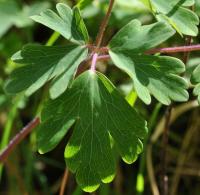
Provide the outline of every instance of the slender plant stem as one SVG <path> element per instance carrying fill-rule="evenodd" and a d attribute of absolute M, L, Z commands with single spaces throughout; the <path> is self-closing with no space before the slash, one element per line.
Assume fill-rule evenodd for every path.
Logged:
<path fill-rule="evenodd" d="M 184 52 L 183 59 L 184 64 L 188 64 L 187 63 L 189 59 L 190 53 L 190 51 L 186 51 L 188 52 Z M 186 45 L 189 46 L 191 46 L 192 41 L 192 37 L 190 36 L 188 37 L 187 37 L 186 41 Z"/>
<path fill-rule="evenodd" d="M 152 158 L 152 148 L 153 146 L 156 142 L 163 132 L 163 131 L 165 128 L 166 120 L 166 116 L 164 116 L 158 123 L 153 134 L 151 136 L 149 145 L 147 147 L 147 153 L 146 158 L 147 170 L 149 178 L 150 184 L 152 190 L 152 194 L 154 195 L 158 195 L 160 194 L 158 189 L 156 180 L 155 175 Z M 180 116 L 188 111 L 197 107 L 198 107 L 198 103 L 195 99 L 195 101 L 191 101 L 183 104 L 174 108 L 170 118 L 170 124 L 171 124 Z"/>
<path fill-rule="evenodd" d="M 65 194 L 65 190 L 67 182 L 68 182 L 69 172 L 67 168 L 66 168 L 62 179 L 61 186 L 60 190 L 59 195 L 64 195 Z"/>
<path fill-rule="evenodd" d="M 152 114 L 150 119 L 148 123 L 149 124 L 148 127 L 149 130 L 148 135 L 145 139 L 143 143 L 143 152 L 140 157 L 140 161 L 139 170 L 137 176 L 136 189 L 137 193 L 135 194 L 139 195 L 142 195 L 144 192 L 144 177 L 146 157 L 148 143 L 151 133 L 156 122 L 158 117 L 159 112 L 162 106 L 162 104 L 158 103 L 155 107 Z"/>
<path fill-rule="evenodd" d="M 39 125 L 40 121 L 38 117 L 34 119 L 26 126 L 11 140 L 7 146 L 0 154 L 0 162 L 2 163 L 6 160 L 9 155 L 18 144 L 32 131 L 35 127 Z"/>
<path fill-rule="evenodd" d="M 104 19 L 102 22 L 101 26 L 100 27 L 99 33 L 96 40 L 96 45 L 98 49 L 101 45 L 105 32 L 107 26 L 111 15 L 112 10 L 114 3 L 115 0 L 110 0 L 110 1 L 109 5 L 108 10 Z"/>
<path fill-rule="evenodd" d="M 97 60 L 100 61 L 104 61 L 105 59 L 105 61 L 110 59 L 110 56 L 108 55 L 102 55 L 98 56 Z"/>
<path fill-rule="evenodd" d="M 200 44 L 195 45 L 184 46 L 176 47 L 162 48 L 158 48 L 146 51 L 145 54 L 149 54 L 162 53 L 176 53 L 183 52 L 187 54 L 185 54 L 187 59 L 187 60 L 184 60 L 184 62 L 187 62 L 188 58 L 191 51 L 200 51 Z M 103 61 L 110 60 L 110 55 L 98 55 L 96 60 L 96 56 L 92 55 L 92 60 L 94 60 L 93 56 L 94 58 L 95 56 L 95 60 L 99 61 Z M 106 47 L 102 47 L 102 51 L 100 47 L 100 51 L 107 52 L 108 52 L 109 49 Z M 97 48 L 98 47 L 92 46 L 87 46 L 88 48 L 93 49 Z"/>
<path fill-rule="evenodd" d="M 161 161 L 162 167 L 161 184 L 161 189 L 162 195 L 168 195 L 168 191 L 169 191 L 168 187 L 168 183 L 167 166 L 167 151 L 169 135 L 169 129 L 171 117 L 172 109 L 172 105 L 170 105 L 167 109 L 165 117 L 166 117 L 166 119 L 164 129 L 162 141 L 162 148 Z"/>
<path fill-rule="evenodd" d="M 152 49 L 144 53 L 148 54 L 163 53 L 173 53 L 184 52 L 199 51 L 200 49 L 200 44 L 196 44 L 198 45 L 181 46 L 177 47 L 161 48 Z"/>
<path fill-rule="evenodd" d="M 200 44 L 191 45 L 191 41 L 192 41 L 190 37 L 189 38 L 189 39 L 186 44 L 187 45 L 182 46 L 172 47 L 163 48 L 159 48 L 151 49 L 145 52 L 145 54 L 149 54 L 164 53 L 183 53 L 195 51 L 200 51 Z M 104 47 L 98 48 L 96 46 L 90 45 L 85 46 L 90 49 L 95 50 L 95 49 L 101 52 L 108 53 L 109 49 L 108 47 Z"/>
<path fill-rule="evenodd" d="M 11 109 L 11 110 L 8 116 L 7 122 L 4 129 L 2 139 L 0 146 L 0 149 L 2 149 L 7 145 L 10 135 L 12 127 L 15 117 L 17 113 L 17 110 L 18 102 L 16 102 Z"/>
<path fill-rule="evenodd" d="M 101 55 L 99 56 L 98 54 L 97 59 L 94 55 L 93 53 L 93 55 L 84 61 L 80 64 L 77 72 L 75 77 L 76 77 L 85 71 L 90 66 L 88 65 L 90 61 L 91 63 L 90 69 L 93 71 L 96 69 L 96 65 L 97 61 L 106 61 L 110 59 L 110 56 L 108 55 Z"/>
<path fill-rule="evenodd" d="M 17 115 L 18 111 L 18 104 L 21 99 L 21 97 L 18 97 L 18 98 L 12 107 L 10 113 L 8 114 L 8 118 L 4 129 L 2 138 L 0 146 L 0 150 L 1 150 L 8 144 L 10 136 L 14 121 Z M 1 181 L 3 169 L 3 165 L 4 164 L 0 163 L 0 181 Z"/>
<path fill-rule="evenodd" d="M 89 69 L 93 72 L 97 71 L 96 70 L 96 65 L 98 57 L 98 54 L 96 53 L 94 53 L 92 59 L 91 68 Z"/>
<path fill-rule="evenodd" d="M 99 47 L 98 49 L 98 47 L 94 45 L 89 44 L 85 46 L 87 48 L 92 51 L 95 51 L 93 50 L 97 51 L 101 53 L 108 53 L 109 49 L 108 47 Z"/>
<path fill-rule="evenodd" d="M 54 32 L 48 40 L 45 45 L 48 46 L 52 46 L 57 40 L 60 36 L 61 35 L 57 32 Z"/>
<path fill-rule="evenodd" d="M 174 173 L 172 180 L 172 185 L 170 193 L 170 195 L 174 195 L 178 194 L 177 192 L 179 185 L 181 177 L 181 171 L 186 169 L 186 166 L 184 166 L 188 159 L 189 151 L 192 147 L 191 146 L 195 138 L 195 136 L 198 136 L 198 132 L 200 127 L 199 116 L 198 110 L 194 110 L 191 117 L 191 123 L 184 136 L 182 142 L 181 148 L 178 156 L 177 159 L 176 167 Z M 199 170 L 195 169 L 196 173 L 198 173 L 198 171 Z"/>
<path fill-rule="evenodd" d="M 149 54 L 162 53 L 187 53 L 187 56 L 190 52 L 195 51 L 200 51 L 200 44 L 195 45 L 184 46 L 176 47 L 162 48 L 158 48 L 150 50 L 145 52 L 145 54 Z M 108 55 L 99 55 L 97 60 L 109 60 L 110 58 L 110 56 Z M 105 47 L 104 46 L 104 51 L 106 51 Z M 107 50 L 108 52 L 108 49 Z M 188 57 L 187 58 L 188 60 Z"/>
<path fill-rule="evenodd" d="M 25 180 L 22 175 L 19 166 L 19 160 L 15 159 L 16 160 L 8 160 L 5 165 L 7 172 L 7 174 L 12 177 L 9 177 L 8 180 L 9 184 L 8 185 L 10 190 L 9 190 L 8 194 L 15 194 L 28 195 L 27 189 L 26 187 Z M 15 186 L 18 186 L 19 191 L 17 193 L 16 190 Z M 1 191 L 2 193 L 0 194 L 4 194 L 6 193 Z"/>
<path fill-rule="evenodd" d="M 170 125 L 182 115 L 187 112 L 188 112 L 193 109 L 197 108 L 199 105 L 197 101 L 198 100 L 194 100 L 187 102 L 175 107 L 174 108 L 171 116 Z M 156 126 L 155 129 L 155 130 L 151 136 L 151 140 L 152 144 L 155 144 L 160 137 L 163 133 L 164 128 L 166 120 L 166 117 L 164 116 L 159 120 L 161 121 L 158 121 Z"/>
<path fill-rule="evenodd" d="M 153 195 L 160 195 L 160 194 L 156 180 L 155 176 L 155 172 L 153 164 L 152 155 L 152 149 L 153 145 L 150 141 L 150 143 L 147 147 L 147 153 L 146 158 L 147 170 L 149 179 L 152 192 Z"/>

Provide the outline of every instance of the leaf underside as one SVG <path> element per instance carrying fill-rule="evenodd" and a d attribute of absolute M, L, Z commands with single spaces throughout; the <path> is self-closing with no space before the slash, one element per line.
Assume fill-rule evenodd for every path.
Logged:
<path fill-rule="evenodd" d="M 146 123 L 117 91 L 106 77 L 99 73 L 95 73 L 90 71 L 86 71 L 75 80 L 70 88 L 61 96 L 55 100 L 48 102 L 42 113 L 42 124 L 37 132 L 39 152 L 44 153 L 50 151 L 56 146 L 65 135 L 71 126 L 75 123 L 75 127 L 73 133 L 65 150 L 65 157 L 67 165 L 72 172 L 76 173 L 77 182 L 85 191 L 90 192 L 95 191 L 99 186 L 101 181 L 105 183 L 111 182 L 113 180 L 115 173 L 115 162 L 110 138 L 112 137 L 120 155 L 126 163 L 133 163 L 136 159 L 138 155 L 142 150 L 142 143 L 141 141 L 145 136 L 147 132 Z"/>

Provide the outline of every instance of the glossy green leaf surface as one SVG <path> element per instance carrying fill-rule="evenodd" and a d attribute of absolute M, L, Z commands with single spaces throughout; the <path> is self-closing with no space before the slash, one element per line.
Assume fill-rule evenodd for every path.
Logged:
<path fill-rule="evenodd" d="M 33 20 L 46 26 L 59 33 L 64 37 L 72 42 L 79 44 L 83 44 L 89 40 L 88 33 L 82 18 L 81 19 L 80 14 L 78 9 L 76 6 L 73 10 L 68 6 L 64 4 L 60 3 L 56 5 L 56 6 L 58 14 L 53 11 L 49 9 L 37 15 L 31 17 Z"/>
<path fill-rule="evenodd" d="M 151 94 L 158 100 L 165 105 L 169 105 L 171 102 L 171 100 L 178 101 L 186 101 L 188 98 L 187 88 L 187 84 L 185 80 L 177 75 L 185 71 L 184 64 L 179 60 L 175 58 L 162 56 L 154 56 L 142 54 L 142 53 L 151 48 L 163 42 L 174 34 L 175 31 L 170 27 L 164 23 L 160 22 L 155 23 L 150 25 L 145 25 L 141 26 L 141 23 L 137 20 L 133 20 L 124 27 L 114 36 L 109 45 L 110 49 L 109 53 L 114 64 L 119 68 L 124 71 L 132 78 L 136 92 L 137 92 L 139 97 L 147 104 L 151 103 Z"/>
<path fill-rule="evenodd" d="M 33 45 L 29 45 L 25 46 L 22 50 L 16 53 L 12 58 L 13 61 L 19 64 L 24 65 L 13 71 L 5 87 L 6 91 L 11 94 L 14 94 L 26 90 L 26 95 L 30 95 L 44 85 L 48 80 L 54 79 L 52 85 L 50 89 L 50 93 L 52 98 L 56 98 L 66 90 L 69 83 L 73 77 L 76 71 L 78 66 L 87 56 L 87 50 L 81 46 L 71 44 L 67 46 L 56 46 L 48 47 L 50 46 Z"/>
<path fill-rule="evenodd" d="M 100 73 L 95 73 L 91 71 L 86 71 L 77 78 L 69 89 L 61 96 L 54 100 L 47 103 L 42 113 L 42 123 L 37 133 L 39 152 L 44 153 L 50 151 L 57 145 L 74 123 L 74 128 L 73 133 L 65 150 L 65 156 L 67 165 L 70 170 L 75 173 L 77 181 L 84 191 L 90 192 L 95 191 L 99 186 L 101 182 L 107 183 L 113 180 L 115 173 L 115 162 L 110 138 L 112 137 L 119 153 L 126 163 L 132 163 L 136 160 L 138 155 L 142 150 L 142 140 L 145 136 L 147 132 L 146 123 L 117 91 L 107 78 Z"/>
<path fill-rule="evenodd" d="M 132 21 L 123 27 L 112 39 L 109 44 L 109 48 L 110 47 L 112 51 L 118 51 L 129 50 L 135 53 L 138 53 L 143 52 L 156 46 L 160 44 L 172 36 L 175 32 L 171 27 L 162 22 L 158 22 L 153 24 L 148 25 L 144 25 L 142 26 L 141 22 L 137 20 L 132 20 Z"/>

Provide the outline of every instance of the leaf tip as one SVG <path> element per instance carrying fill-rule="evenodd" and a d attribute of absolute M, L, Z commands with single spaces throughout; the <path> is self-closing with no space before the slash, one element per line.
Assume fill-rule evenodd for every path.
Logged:
<path fill-rule="evenodd" d="M 76 155 L 79 151 L 80 150 L 79 146 L 67 145 L 65 151 L 64 155 L 65 159 L 69 159 Z"/>
<path fill-rule="evenodd" d="M 91 193 L 95 191 L 99 188 L 100 184 L 95 185 L 82 187 L 83 191 L 88 192 L 86 193 Z"/>
<path fill-rule="evenodd" d="M 38 153 L 42 155 L 42 154 L 46 154 L 45 153 L 42 149 L 38 149 Z"/>
<path fill-rule="evenodd" d="M 102 182 L 106 184 L 112 182 L 115 177 L 115 174 L 114 174 L 107 176 L 107 177 L 102 179 Z"/>
<path fill-rule="evenodd" d="M 38 17 L 38 15 L 31 15 L 33 16 L 29 16 L 29 17 L 31 20 L 36 21 Z"/>
<path fill-rule="evenodd" d="M 138 156 L 137 154 L 133 157 L 128 156 L 122 157 L 122 159 L 126 164 L 131 165 L 132 164 L 137 160 Z"/>
<path fill-rule="evenodd" d="M 17 52 L 11 56 L 11 60 L 15 62 L 16 61 L 21 59 L 22 58 L 21 54 L 21 50 Z"/>

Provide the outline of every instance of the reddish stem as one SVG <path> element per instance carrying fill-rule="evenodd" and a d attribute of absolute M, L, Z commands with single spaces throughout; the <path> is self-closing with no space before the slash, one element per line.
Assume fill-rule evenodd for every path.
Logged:
<path fill-rule="evenodd" d="M 188 64 L 187 63 L 189 59 L 190 53 L 190 51 L 188 51 L 184 53 L 183 56 L 183 60 L 184 64 Z M 192 42 L 192 37 L 191 36 L 187 38 L 186 39 L 186 44 L 187 46 L 191 46 Z"/>
<path fill-rule="evenodd" d="M 167 166 L 167 150 L 169 139 L 169 134 L 170 122 L 172 110 L 172 105 L 170 105 L 167 109 L 165 116 L 166 119 L 165 122 L 164 130 L 162 140 L 161 162 L 162 170 L 162 179 L 161 184 L 162 184 L 161 188 L 162 192 L 162 195 L 168 195 L 168 183 Z"/>
<path fill-rule="evenodd" d="M 109 5 L 108 10 L 104 19 L 102 22 L 101 26 L 100 27 L 99 33 L 96 40 L 96 45 L 98 49 L 101 45 L 104 35 L 106 28 L 108 24 L 108 22 L 110 18 L 112 10 L 114 3 L 115 0 L 110 0 L 110 1 Z"/>
<path fill-rule="evenodd" d="M 181 46 L 175 47 L 161 48 L 157 48 L 146 51 L 145 54 L 149 54 L 162 53 L 179 53 L 183 52 L 183 53 L 187 52 L 196 51 L 200 51 L 200 44 L 195 45 Z M 96 50 L 100 53 L 106 53 L 110 50 L 109 49 L 108 47 L 103 47 L 99 48 L 95 47 L 97 46 L 87 45 L 87 48 L 94 50 Z M 108 60 L 109 59 L 109 55 L 101 55 L 103 56 L 99 56 L 98 59 Z"/>
<path fill-rule="evenodd" d="M 110 56 L 108 55 L 102 55 L 97 57 L 99 58 L 96 60 L 100 61 L 109 60 L 110 58 Z"/>
<path fill-rule="evenodd" d="M 177 47 L 161 48 L 152 49 L 148 51 L 144 52 L 147 54 L 163 53 L 173 53 L 184 52 L 199 51 L 200 49 L 200 44 L 196 44 L 198 45 L 181 46 Z"/>
<path fill-rule="evenodd" d="M 90 44 L 86 45 L 86 48 L 90 49 L 91 51 L 95 51 L 99 53 L 108 53 L 109 49 L 108 47 L 102 47 L 98 48 L 98 47 L 94 45 L 88 45 Z"/>
<path fill-rule="evenodd" d="M 0 154 L 0 162 L 4 162 L 7 158 L 9 155 L 22 140 L 37 126 L 40 124 L 40 120 L 38 117 L 34 119 L 26 126 L 11 140 L 7 146 Z"/>
<path fill-rule="evenodd" d="M 152 49 L 145 52 L 145 54 L 149 54 L 162 53 L 172 53 L 185 52 L 183 53 L 187 52 L 196 51 L 200 51 L 200 44 L 195 45 L 183 46 L 177 47 L 161 48 Z M 110 56 L 108 55 L 100 55 L 99 57 L 98 55 L 98 60 L 109 60 L 110 58 Z M 108 52 L 108 47 L 103 47 L 103 50 L 106 52 Z"/>
<path fill-rule="evenodd" d="M 96 70 L 96 65 L 98 57 L 98 54 L 96 53 L 94 53 L 92 57 L 92 61 L 90 70 L 93 72 L 97 71 Z"/>
<path fill-rule="evenodd" d="M 62 179 L 61 186 L 60 190 L 59 195 L 64 195 L 65 193 L 65 189 L 68 181 L 69 173 L 68 169 L 66 168 Z"/>

